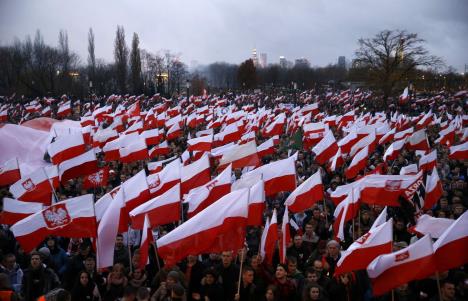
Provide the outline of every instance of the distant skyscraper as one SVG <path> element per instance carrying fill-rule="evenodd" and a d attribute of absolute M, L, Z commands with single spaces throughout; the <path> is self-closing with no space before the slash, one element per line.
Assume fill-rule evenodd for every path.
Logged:
<path fill-rule="evenodd" d="M 339 56 L 338 59 L 338 67 L 341 68 L 346 69 L 346 60 L 345 56 Z"/>
<path fill-rule="evenodd" d="M 299 67 L 309 67 L 310 65 L 309 61 L 305 58 L 303 57 L 295 60 L 295 65 Z"/>
<path fill-rule="evenodd" d="M 285 57 L 284 56 L 280 56 L 279 59 L 279 64 L 281 68 L 286 68 L 287 66 L 287 61 Z"/>
<path fill-rule="evenodd" d="M 260 56 L 260 65 L 262 68 L 266 68 L 267 66 L 267 54 L 265 53 L 261 53 Z"/>
<path fill-rule="evenodd" d="M 257 50 L 254 48 L 252 52 L 252 60 L 254 64 L 255 67 L 258 67 L 259 63 L 258 57 L 257 54 Z"/>

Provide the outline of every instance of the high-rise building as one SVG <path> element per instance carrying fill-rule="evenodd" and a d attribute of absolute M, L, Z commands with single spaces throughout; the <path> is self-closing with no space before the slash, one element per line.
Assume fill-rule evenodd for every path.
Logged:
<path fill-rule="evenodd" d="M 287 61 L 285 57 L 284 56 L 280 56 L 279 59 L 279 64 L 281 68 L 287 68 Z"/>
<path fill-rule="evenodd" d="M 252 52 L 252 58 L 251 58 L 253 62 L 255 67 L 258 67 L 259 63 L 258 57 L 257 54 L 257 50 L 254 48 Z"/>
<path fill-rule="evenodd" d="M 260 65 L 262 68 L 266 68 L 267 66 L 267 54 L 265 53 L 261 53 L 260 56 Z"/>
<path fill-rule="evenodd" d="M 310 65 L 309 61 L 306 58 L 302 57 L 303 58 L 296 59 L 295 62 L 295 66 L 302 67 L 309 67 Z"/>
<path fill-rule="evenodd" d="M 345 56 L 339 56 L 338 59 L 338 67 L 344 69 L 346 69 L 346 60 Z"/>

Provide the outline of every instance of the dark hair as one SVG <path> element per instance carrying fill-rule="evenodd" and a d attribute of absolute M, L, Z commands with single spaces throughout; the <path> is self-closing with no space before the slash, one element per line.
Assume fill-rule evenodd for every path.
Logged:
<path fill-rule="evenodd" d="M 150 297 L 149 289 L 146 287 L 142 287 L 138 288 L 138 289 L 136 294 L 138 299 L 146 299 Z"/>
<path fill-rule="evenodd" d="M 271 290 L 274 296 L 274 299 L 275 301 L 278 300 L 279 296 L 278 295 L 278 290 L 276 286 L 274 285 L 268 285 L 268 286 L 265 291 L 265 293 L 269 290 Z"/>
<path fill-rule="evenodd" d="M 254 272 L 253 268 L 249 266 L 244 266 L 242 270 L 242 274 L 243 274 L 247 272 Z"/>
<path fill-rule="evenodd" d="M 211 267 L 212 268 L 205 269 L 203 273 L 204 276 L 208 275 L 212 275 L 216 280 L 217 276 L 217 273 L 215 269 Z"/>
<path fill-rule="evenodd" d="M 297 264 L 297 258 L 293 256 L 288 256 L 287 259 L 287 263 Z"/>
<path fill-rule="evenodd" d="M 323 289 L 320 285 L 313 283 L 309 284 L 303 289 L 303 296 L 302 300 L 307 301 L 311 300 L 310 295 L 310 290 L 313 288 L 317 288 L 319 291 L 319 297 L 323 296 L 322 295 Z"/>

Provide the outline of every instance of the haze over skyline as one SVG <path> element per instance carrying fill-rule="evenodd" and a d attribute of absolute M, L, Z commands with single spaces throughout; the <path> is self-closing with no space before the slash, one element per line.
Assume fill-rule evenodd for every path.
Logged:
<path fill-rule="evenodd" d="M 439 1 L 435 0 L 417 0 L 413 1 L 395 0 L 376 1 L 368 0 L 347 1 L 297 0 L 286 1 L 272 0 L 206 0 L 150 1 L 110 0 L 96 1 L 20 0 L 14 1 L 0 0 L 0 45 L 10 45 L 16 37 L 22 40 L 29 34 L 32 38 L 38 28 L 47 44 L 58 45 L 58 32 L 62 29 L 68 32 L 70 48 L 80 56 L 82 64 L 87 62 L 87 35 L 89 28 L 93 28 L 96 41 L 96 56 L 108 62 L 113 62 L 113 49 L 116 27 L 121 24 L 125 29 L 127 45 L 130 46 L 133 31 L 139 35 L 141 48 L 153 52 L 165 49 L 181 54 L 181 60 L 188 64 L 196 59 L 201 65 L 219 61 L 239 63 L 251 56 L 252 49 L 256 48 L 258 53 L 268 53 L 268 63 L 278 63 L 280 55 L 290 60 L 302 57 L 307 58 L 313 66 L 322 66 L 337 62 L 338 56 L 344 55 L 348 60 L 352 58 L 359 38 L 372 36 L 383 29 L 404 29 L 416 33 L 427 42 L 426 46 L 430 53 L 442 57 L 448 66 L 453 66 L 460 72 L 464 72 L 464 65 L 468 63 L 468 1 L 458 0 Z"/>

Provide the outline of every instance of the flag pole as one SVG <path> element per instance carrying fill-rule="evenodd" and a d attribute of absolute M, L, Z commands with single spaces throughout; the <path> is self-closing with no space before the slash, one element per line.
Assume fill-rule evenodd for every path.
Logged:
<path fill-rule="evenodd" d="M 442 295 L 440 285 L 440 278 L 438 270 L 436 273 L 437 289 L 438 287 L 439 300 L 443 300 L 442 297 Z"/>
<path fill-rule="evenodd" d="M 127 236 L 127 245 L 129 257 L 129 263 L 130 273 L 133 273 L 133 267 L 131 251 L 130 242 L 130 224 L 128 225 Z"/>
<path fill-rule="evenodd" d="M 242 249 L 240 266 L 239 272 L 238 283 L 237 294 L 240 294 L 241 280 L 243 266 L 244 258 L 244 254 L 245 244 Z"/>
<path fill-rule="evenodd" d="M 157 248 L 156 243 L 155 241 L 152 242 L 154 253 L 155 256 L 158 269 L 159 272 L 161 269 L 161 267 L 158 254 L 157 252 Z M 152 236 L 152 233 L 151 234 Z"/>
<path fill-rule="evenodd" d="M 55 203 L 58 203 L 59 201 L 59 199 L 53 186 L 53 184 L 50 179 L 49 176 L 45 170 L 44 167 L 42 169 L 44 173 L 47 178 L 47 180 L 51 188 L 53 194 L 55 198 Z M 58 169 L 58 165 L 57 168 Z M 56 171 L 58 172 L 58 170 Z M 60 179 L 59 180 L 60 182 Z"/>

